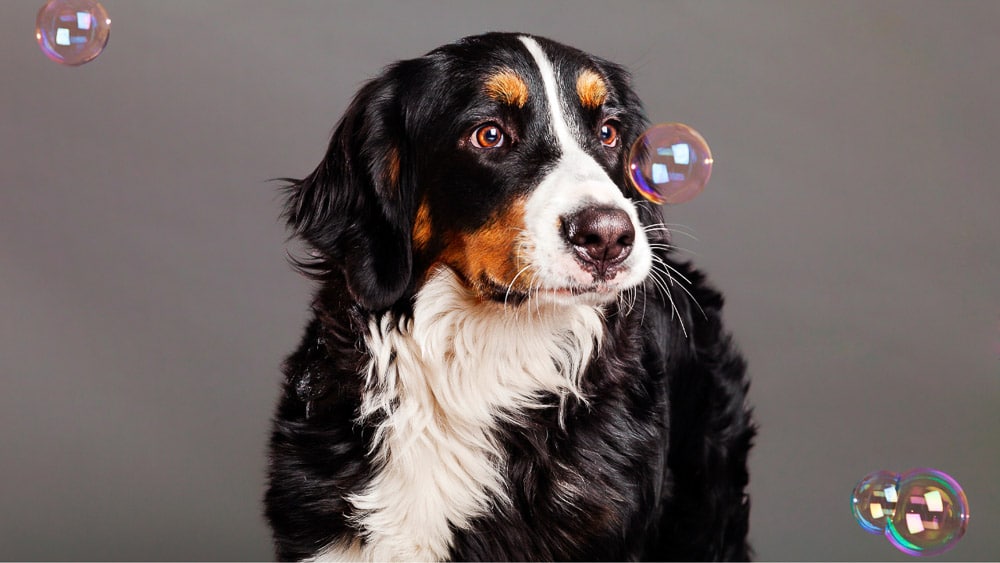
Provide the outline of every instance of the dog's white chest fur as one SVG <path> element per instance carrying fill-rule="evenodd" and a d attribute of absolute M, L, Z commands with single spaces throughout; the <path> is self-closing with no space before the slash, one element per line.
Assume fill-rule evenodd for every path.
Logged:
<path fill-rule="evenodd" d="M 356 521 L 365 542 L 335 543 L 317 555 L 317 560 L 439 560 L 447 556 L 451 546 L 451 527 L 462 528 L 493 504 L 508 502 L 503 474 L 506 462 L 493 430 L 504 417 L 531 408 L 539 408 L 538 399 L 549 392 L 561 397 L 579 393 L 579 379 L 599 342 L 603 327 L 600 309 L 589 305 L 542 305 L 507 309 L 499 303 L 482 303 L 472 298 L 450 270 L 440 269 L 418 293 L 412 318 L 400 322 L 388 314 L 371 320 L 366 342 L 371 355 L 361 416 L 365 421 L 378 421 L 373 455 L 376 472 L 368 488 L 349 499 L 357 510 Z"/>

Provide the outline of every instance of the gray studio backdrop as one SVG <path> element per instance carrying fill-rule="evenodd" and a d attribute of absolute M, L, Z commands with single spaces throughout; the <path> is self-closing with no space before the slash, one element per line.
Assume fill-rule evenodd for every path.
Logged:
<path fill-rule="evenodd" d="M 68 69 L 45 59 L 33 40 L 34 17 L 43 0 L 3 0 L 0 4 L 0 559 L 268 559 L 272 555 L 261 511 L 267 433 L 283 356 L 295 346 L 308 313 L 310 285 L 287 266 L 274 177 L 304 175 L 317 164 L 336 120 L 360 84 L 392 60 L 418 55 L 459 37 L 489 30 L 518 30 L 545 35 L 628 65 L 654 120 L 688 122 L 707 136 L 717 159 L 711 185 L 698 199 L 665 212 L 698 239 L 678 238 L 728 295 L 727 320 L 750 359 L 760 436 L 752 456 L 752 538 L 761 559 L 904 560 L 887 542 L 863 533 L 849 513 L 849 492 L 867 471 L 928 466 L 947 471 L 964 485 L 973 511 L 968 534 L 944 559 L 983 560 L 1000 557 L 1000 25 L 1000 2 L 651 2 L 437 2 L 104 1 L 113 23 L 108 50 L 89 65 Z"/>

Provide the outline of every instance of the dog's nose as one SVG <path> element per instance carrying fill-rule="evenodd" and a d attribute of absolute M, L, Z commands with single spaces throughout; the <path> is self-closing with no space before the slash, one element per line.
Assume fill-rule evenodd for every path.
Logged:
<path fill-rule="evenodd" d="M 563 219 L 562 227 L 564 238 L 570 243 L 581 261 L 599 276 L 603 277 L 611 266 L 621 263 L 630 253 L 635 239 L 635 229 L 629 216 L 624 210 L 613 207 L 589 207 Z"/>

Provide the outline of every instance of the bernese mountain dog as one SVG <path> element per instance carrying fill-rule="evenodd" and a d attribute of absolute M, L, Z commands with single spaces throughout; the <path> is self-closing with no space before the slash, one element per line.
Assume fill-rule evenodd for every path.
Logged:
<path fill-rule="evenodd" d="M 296 266 L 318 281 L 312 316 L 300 346 L 284 363 L 285 380 L 270 439 L 266 513 L 281 560 L 658 560 L 748 559 L 747 457 L 755 430 L 746 398 L 745 362 L 721 323 L 722 297 L 697 270 L 675 257 L 671 234 L 660 211 L 629 186 L 625 171 L 628 148 L 648 124 L 627 72 L 620 66 L 548 39 L 521 34 L 491 33 L 464 39 L 392 65 L 362 87 L 337 126 L 322 163 L 303 180 L 288 180 L 284 214 L 290 229 L 312 249 Z"/>

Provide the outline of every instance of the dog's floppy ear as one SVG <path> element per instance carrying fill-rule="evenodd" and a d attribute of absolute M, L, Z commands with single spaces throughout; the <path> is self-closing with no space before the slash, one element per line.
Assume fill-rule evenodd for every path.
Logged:
<path fill-rule="evenodd" d="M 370 310 L 384 309 L 400 298 L 410 283 L 412 267 L 411 233 L 415 212 L 415 196 L 407 172 L 406 137 L 404 129 L 400 77 L 403 63 L 398 63 L 362 87 L 337 126 L 324 159 L 312 174 L 289 185 L 283 214 L 290 228 L 313 248 L 312 258 L 295 262 L 299 269 L 311 277 L 321 280 L 342 277 L 354 299 Z"/>

